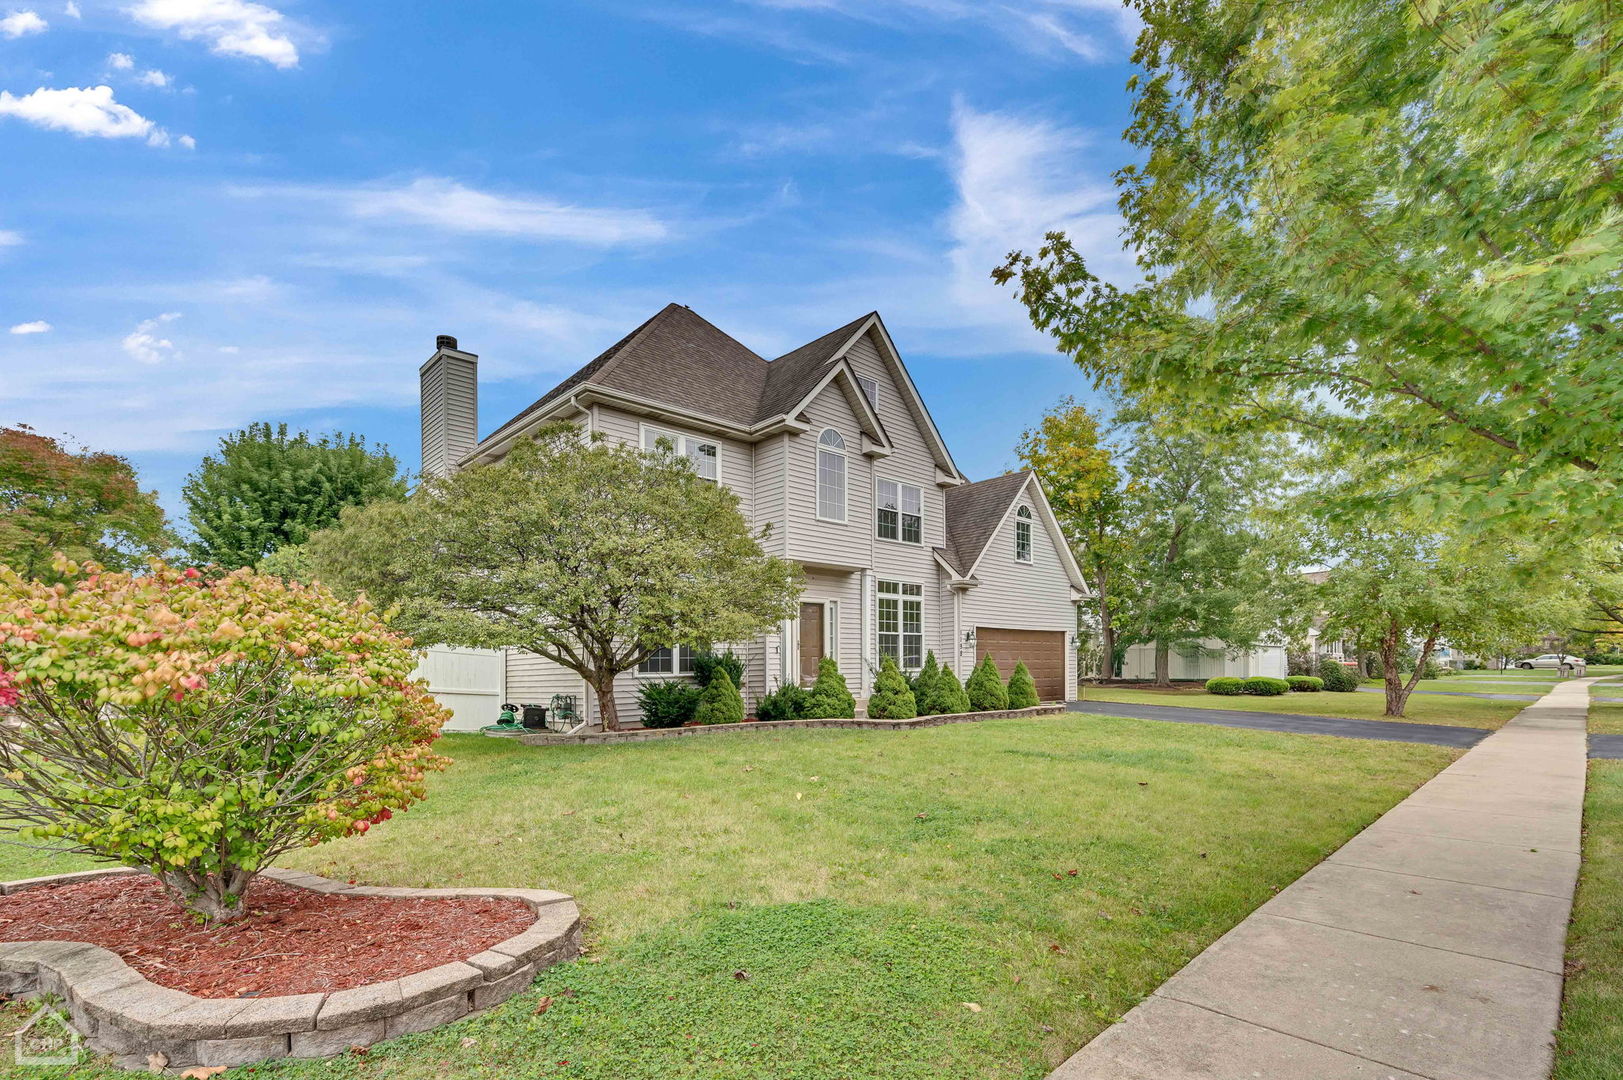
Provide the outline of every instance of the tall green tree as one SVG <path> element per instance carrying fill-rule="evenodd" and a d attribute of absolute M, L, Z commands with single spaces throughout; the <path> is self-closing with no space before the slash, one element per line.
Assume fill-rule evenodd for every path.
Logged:
<path fill-rule="evenodd" d="M 25 579 L 56 581 L 57 575 L 51 564 L 57 551 L 78 562 L 93 561 L 115 570 L 133 570 L 147 559 L 164 554 L 174 541 L 155 492 L 141 488 L 133 466 L 126 459 L 109 453 L 71 447 L 24 426 L 0 429 L 0 564 L 9 566 Z"/>
<path fill-rule="evenodd" d="M 605 729 L 619 726 L 613 681 L 657 650 L 681 644 L 747 640 L 792 616 L 802 585 L 795 565 L 767 554 L 739 511 L 735 493 L 699 478 L 685 458 L 582 437 L 576 428 L 561 425 L 520 443 L 499 463 L 424 481 L 405 502 L 381 501 L 345 511 L 338 527 L 315 534 L 305 546 L 310 571 L 323 582 L 365 592 L 376 602 L 401 608 L 396 623 L 424 642 L 523 649 L 579 673 L 594 692 Z"/>
<path fill-rule="evenodd" d="M 187 481 L 182 492 L 194 538 L 188 547 L 194 559 L 228 568 L 254 566 L 279 547 L 303 544 L 311 534 L 336 523 L 343 508 L 405 497 L 407 486 L 396 458 L 385 447 L 370 447 L 360 436 L 338 433 L 316 437 L 301 431 L 290 435 L 286 425 L 255 423 L 222 439 L 217 456 L 207 456 Z"/>
<path fill-rule="evenodd" d="M 1282 425 L 1378 483 L 1371 500 L 1342 502 L 1348 510 L 1401 498 L 1419 515 L 1452 514 L 1483 529 L 1516 522 L 1592 535 L 1623 523 L 1623 445 L 1616 419 L 1623 408 L 1623 41 L 1615 0 L 1128 0 L 1142 17 L 1129 140 L 1141 159 L 1117 173 L 1125 240 L 1142 269 L 1139 285 L 1110 284 L 1096 277 L 1069 238 L 1054 233 L 1035 255 L 1015 254 L 993 276 L 1014 283 L 1033 320 L 1099 382 L 1208 428 L 1235 423 Z"/>

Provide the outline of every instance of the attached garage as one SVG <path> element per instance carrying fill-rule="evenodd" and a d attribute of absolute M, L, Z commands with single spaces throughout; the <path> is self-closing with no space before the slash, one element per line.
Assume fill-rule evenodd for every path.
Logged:
<path fill-rule="evenodd" d="M 1010 629 L 978 626 L 975 630 L 977 664 L 990 654 L 1005 681 L 1020 661 L 1024 661 L 1034 680 L 1039 698 L 1045 702 L 1066 700 L 1066 631 Z"/>

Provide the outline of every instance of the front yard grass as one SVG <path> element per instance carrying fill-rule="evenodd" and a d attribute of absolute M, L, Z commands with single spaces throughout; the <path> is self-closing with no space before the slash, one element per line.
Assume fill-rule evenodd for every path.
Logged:
<path fill-rule="evenodd" d="M 1590 761 L 1586 799 L 1582 866 L 1568 938 L 1562 1020 L 1557 1037 L 1555 1080 L 1612 1080 L 1623 1075 L 1623 761 Z"/>
<path fill-rule="evenodd" d="M 1609 702 L 1597 701 L 1591 696 L 1588 718 L 1588 731 L 1593 734 L 1623 734 L 1623 702 Z"/>
<path fill-rule="evenodd" d="M 258 1065 L 255 1076 L 305 1080 L 527 1078 L 786 1080 L 1036 1080 L 1131 1007 L 1204 947 L 1457 756 L 1443 748 L 1110 719 L 1107 725 L 1077 714 L 891 733 L 823 730 L 717 736 L 638 745 L 531 748 L 465 735 L 444 740 L 457 765 L 433 782 L 429 801 L 362 837 L 303 852 L 288 863 L 339 878 L 412 886 L 491 884 L 555 887 L 576 894 L 589 921 L 587 958 L 549 970 L 529 992 L 484 1015 L 333 1061 Z M 79 1066 L 75 1080 L 128 1075 Z M 8 865 L 43 873 L 36 855 Z"/>
<path fill-rule="evenodd" d="M 1410 696 L 1405 718 L 1385 717 L 1383 695 L 1349 692 L 1290 693 L 1275 697 L 1213 695 L 1197 688 L 1157 690 L 1088 686 L 1083 697 L 1087 700 L 1248 711 L 1438 724 L 1496 730 L 1526 706 L 1526 702 L 1455 696 Z"/>

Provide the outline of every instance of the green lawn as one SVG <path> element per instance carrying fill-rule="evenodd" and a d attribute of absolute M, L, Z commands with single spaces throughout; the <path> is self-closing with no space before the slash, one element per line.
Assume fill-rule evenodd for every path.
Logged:
<path fill-rule="evenodd" d="M 1614 1080 L 1623 1074 L 1623 785 L 1623 761 L 1591 761 L 1586 801 L 1582 868 L 1568 940 L 1562 1021 L 1557 1040 L 1555 1080 Z"/>
<path fill-rule="evenodd" d="M 1084 695 L 1088 700 L 1300 714 L 1319 716 L 1386 720 L 1383 695 L 1347 692 L 1291 693 L 1276 697 L 1211 695 L 1200 689 L 1151 690 L 1089 687 Z M 1452 696 L 1415 696 L 1409 699 L 1406 716 L 1395 722 L 1419 722 L 1491 729 L 1497 729 L 1527 705 L 1523 702 Z"/>
<path fill-rule="evenodd" d="M 342 878 L 414 886 L 464 883 L 551 886 L 576 893 L 588 918 L 588 957 L 546 972 L 532 990 L 490 1013 L 333 1062 L 259 1066 L 257 1077 L 429 1080 L 498 1077 L 946 1080 L 950 1078 L 1039 1078 L 1269 897 L 1455 757 L 1441 748 L 1071 716 L 890 733 L 824 730 L 723 736 L 634 745 L 534 749 L 467 735 L 445 740 L 458 765 L 436 782 L 430 801 L 364 836 L 304 852 L 290 863 Z M 39 872 L 40 859 L 8 857 L 9 872 Z M 74 1078 L 128 1075 L 88 1066 Z M 0 1012 L 0 1039 L 19 1014 Z M 533 1014 L 542 993 L 554 1000 L 543 1016 Z"/>
<path fill-rule="evenodd" d="M 1623 734 L 1623 703 L 1615 702 L 1601 702 L 1591 699 L 1588 721 L 1588 730 L 1595 734 Z"/>

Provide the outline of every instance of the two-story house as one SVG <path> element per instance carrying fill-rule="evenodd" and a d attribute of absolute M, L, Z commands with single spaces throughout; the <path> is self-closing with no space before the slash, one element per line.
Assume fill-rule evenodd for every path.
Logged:
<path fill-rule="evenodd" d="M 446 335 L 421 369 L 423 472 L 437 475 L 497 461 L 517 442 L 545 424 L 570 420 L 597 434 L 652 449 L 664 445 L 689 457 L 700 475 L 735 491 L 752 526 L 771 525 L 766 548 L 804 567 L 806 587 L 796 616 L 757 640 L 731 645 L 746 663 L 743 693 L 749 705 L 780 684 L 812 681 L 822 657 L 834 657 L 859 702 L 867 697 L 882 656 L 892 655 L 904 669 L 918 669 L 930 649 L 962 676 L 988 653 L 1006 674 L 1024 659 L 1045 701 L 1075 696 L 1077 606 L 1086 586 L 1034 475 L 1022 471 L 971 484 L 959 471 L 878 314 L 868 314 L 772 361 L 762 358 L 686 307 L 672 303 L 481 440 L 477 435 L 477 358 Z M 589 698 L 577 674 L 529 654 L 513 651 L 507 655 L 507 698 L 542 703 L 561 691 Z M 619 716 L 634 719 L 640 681 L 681 676 L 691 670 L 691 649 L 663 650 L 618 681 Z"/>

